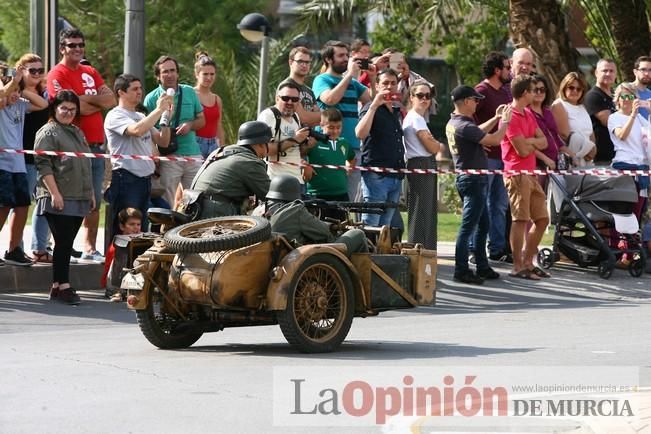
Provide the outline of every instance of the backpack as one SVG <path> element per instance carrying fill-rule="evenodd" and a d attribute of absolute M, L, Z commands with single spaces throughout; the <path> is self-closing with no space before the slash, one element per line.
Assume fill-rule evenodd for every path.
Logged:
<path fill-rule="evenodd" d="M 274 115 L 275 119 L 275 125 L 274 136 L 278 144 L 280 143 L 280 134 L 281 114 L 279 110 L 274 106 L 268 107 Z M 293 113 L 292 117 L 300 128 L 301 124 L 297 114 Z M 280 150 L 276 153 L 277 160 L 275 161 L 279 161 L 280 154 L 281 154 Z"/>

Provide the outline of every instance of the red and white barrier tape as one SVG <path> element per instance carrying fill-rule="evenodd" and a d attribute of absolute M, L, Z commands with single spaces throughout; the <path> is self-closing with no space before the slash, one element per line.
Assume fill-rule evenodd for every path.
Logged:
<path fill-rule="evenodd" d="M 356 166 L 354 170 L 367 171 L 376 173 L 393 174 L 437 174 L 441 175 L 450 174 L 493 175 L 515 175 L 519 174 L 532 175 L 547 175 L 551 173 L 566 175 L 572 174 L 577 175 L 591 174 L 601 176 L 642 175 L 651 175 L 651 170 L 621 170 L 605 168 L 574 169 L 568 170 L 511 170 L 489 169 L 447 169 L 443 168 L 431 169 L 398 169 L 378 167 L 368 167 Z M 167 156 L 158 156 L 114 154 L 54 151 L 30 150 L 20 150 L 0 148 L 0 153 L 58 156 L 67 156 L 81 158 L 93 158 L 152 161 L 165 161 L 202 162 L 203 158 L 197 157 Z M 287 162 L 272 161 L 268 163 L 294 166 L 296 167 L 307 166 L 315 168 L 324 168 L 340 170 L 347 170 L 348 166 L 338 165 L 300 164 Z"/>

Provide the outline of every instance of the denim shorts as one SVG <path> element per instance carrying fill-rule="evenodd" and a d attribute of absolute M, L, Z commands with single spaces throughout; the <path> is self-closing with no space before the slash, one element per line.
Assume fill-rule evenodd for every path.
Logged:
<path fill-rule="evenodd" d="M 11 208 L 16 207 L 22 207 L 29 206 L 31 201 L 31 196 L 28 184 L 26 173 L 14 173 L 2 170 L 0 170 L 0 207 L 7 207 Z"/>
<path fill-rule="evenodd" d="M 217 142 L 215 138 L 206 138 L 197 136 L 196 141 L 200 148 L 202 157 L 205 159 L 215 150 L 217 149 Z"/>
<path fill-rule="evenodd" d="M 94 189 L 95 203 L 98 210 L 101 204 L 102 196 L 102 191 L 104 178 L 105 168 L 105 160 L 102 158 L 91 158 L 91 173 L 93 189 Z M 90 145 L 90 152 L 95 153 L 105 153 L 100 146 Z"/>

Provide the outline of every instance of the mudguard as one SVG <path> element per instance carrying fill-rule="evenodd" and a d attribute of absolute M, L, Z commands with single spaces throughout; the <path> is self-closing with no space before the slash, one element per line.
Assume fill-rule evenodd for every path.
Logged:
<path fill-rule="evenodd" d="M 271 311 L 278 310 L 284 310 L 287 305 L 289 287 L 296 272 L 303 262 L 308 258 L 316 254 L 329 254 L 335 257 L 343 263 L 349 273 L 352 282 L 354 286 L 353 290 L 355 295 L 355 310 L 358 311 L 359 307 L 365 305 L 361 281 L 354 266 L 345 253 L 346 249 L 345 244 L 335 243 L 329 244 L 318 244 L 301 246 L 293 250 L 283 258 L 279 264 L 272 271 L 272 276 L 267 289 L 266 302 L 266 309 Z"/>

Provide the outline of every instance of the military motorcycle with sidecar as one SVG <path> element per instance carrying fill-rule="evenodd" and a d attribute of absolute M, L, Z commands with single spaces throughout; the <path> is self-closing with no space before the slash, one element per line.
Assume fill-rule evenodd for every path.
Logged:
<path fill-rule="evenodd" d="M 226 328 L 278 324 L 286 340 L 299 351 L 309 353 L 334 351 L 347 336 L 354 317 L 373 317 L 384 311 L 431 305 L 435 302 L 436 280 L 436 253 L 417 244 L 403 243 L 387 225 L 381 228 L 359 226 L 368 235 L 369 253 L 347 254 L 345 245 L 336 243 L 297 246 L 282 234 L 272 233 L 269 221 L 262 217 L 246 216 L 221 217 L 188 222 L 189 216 L 177 212 L 157 209 L 149 212 L 150 220 L 168 228 L 162 235 L 135 236 L 123 242 L 124 251 L 136 258 L 122 279 L 121 288 L 126 291 L 128 308 L 135 311 L 139 327 L 146 338 L 155 346 L 162 349 L 184 348 L 193 345 L 204 333 L 220 331 Z M 338 225 L 339 231 L 346 229 L 345 225 Z"/>

